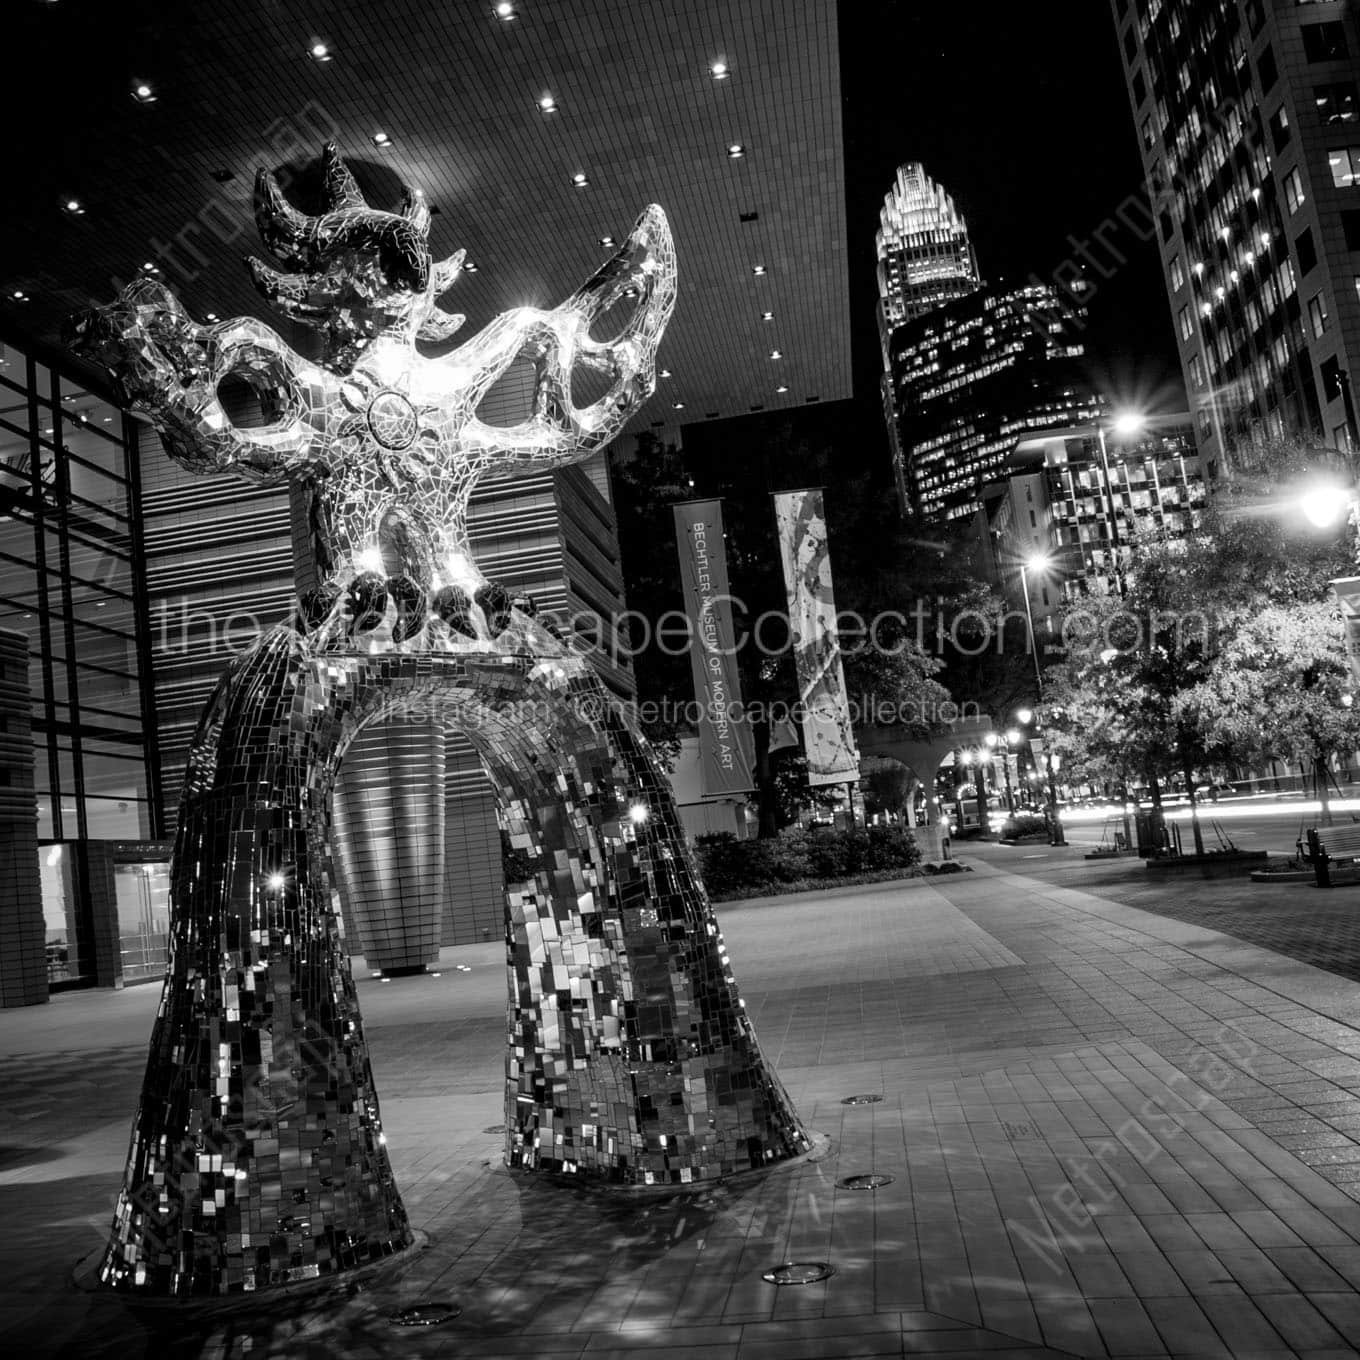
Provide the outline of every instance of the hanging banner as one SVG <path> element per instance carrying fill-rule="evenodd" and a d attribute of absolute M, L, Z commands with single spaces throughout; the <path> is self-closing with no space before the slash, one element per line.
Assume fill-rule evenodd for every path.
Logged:
<path fill-rule="evenodd" d="M 1353 678 L 1360 685 L 1360 577 L 1332 579 L 1329 583 L 1341 607 L 1343 636 L 1347 656 Z"/>
<path fill-rule="evenodd" d="M 789 604 L 790 628 L 799 684 L 809 779 L 814 786 L 859 780 L 859 759 L 849 715 L 838 636 L 822 490 L 810 489 L 775 495 L 776 520 Z"/>
<path fill-rule="evenodd" d="M 725 551 L 720 500 L 681 503 L 673 506 L 679 559 L 687 613 L 694 631 L 690 653 L 696 698 L 700 709 L 698 725 L 701 791 L 703 798 L 723 798 L 753 790 L 754 746 L 752 730 L 743 715 Z"/>

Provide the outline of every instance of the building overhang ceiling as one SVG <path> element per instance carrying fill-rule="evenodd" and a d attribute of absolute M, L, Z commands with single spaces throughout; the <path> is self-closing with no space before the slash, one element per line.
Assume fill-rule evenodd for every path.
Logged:
<path fill-rule="evenodd" d="M 499 17 L 495 2 L 327 0 L 305 7 L 268 0 L 116 4 L 33 0 L 9 14 L 8 69 L 27 71 L 35 94 L 10 169 L 20 188 L 0 232 L 0 317 L 7 331 L 51 343 L 66 313 L 108 298 L 146 264 L 199 316 L 260 315 L 300 348 L 307 335 L 272 314 L 250 284 L 241 256 L 260 252 L 250 211 L 253 174 L 260 164 L 284 173 L 304 207 L 308 184 L 296 171 L 333 137 L 376 207 L 397 208 L 403 183 L 420 188 L 437 211 L 430 238 L 436 259 L 463 247 L 475 265 L 443 300 L 445 308 L 467 313 L 464 338 L 511 306 L 554 306 L 590 275 L 647 202 L 660 202 L 671 218 L 680 262 L 680 301 L 659 356 L 669 374 L 632 428 L 735 415 L 851 395 L 843 148 L 835 6 L 820 0 L 781 0 L 777 6 L 728 0 L 513 0 L 513 19 Z"/>

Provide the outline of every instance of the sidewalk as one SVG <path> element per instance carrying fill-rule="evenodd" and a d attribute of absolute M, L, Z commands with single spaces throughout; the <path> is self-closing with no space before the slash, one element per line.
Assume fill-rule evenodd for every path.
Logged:
<path fill-rule="evenodd" d="M 311 1314 L 207 1323 L 196 1333 L 67 1288 L 74 1259 L 99 1247 L 118 1182 L 156 992 L 68 995 L 40 1012 L 0 1014 L 0 1070 L 10 1096 L 0 1117 L 0 1212 L 7 1227 L 0 1343 L 23 1355 L 404 1356 L 694 1356 L 711 1360 L 882 1355 L 1352 1356 L 1360 1325 L 1360 985 L 1279 954 L 1110 899 L 1120 885 L 1077 886 L 1064 867 L 1010 858 L 1035 876 L 1000 869 L 1000 847 L 963 855 L 975 873 L 720 908 L 734 969 L 765 1048 L 811 1130 L 831 1136 L 831 1155 L 698 1196 L 643 1202 L 508 1172 L 499 1164 L 504 996 L 495 950 L 450 951 L 443 977 L 360 985 L 390 1146 L 411 1218 L 432 1244 L 404 1279 Z M 822 1284 L 776 1289 L 760 1273 L 783 1259 L 829 1261 L 837 1273 Z M 397 1305 L 454 1301 L 462 1316 L 431 1330 L 396 1329 L 386 1318 Z M 870 1171 L 893 1179 L 875 1192 L 842 1188 L 841 1179 Z M 861 1092 L 882 1096 L 877 1104 L 842 1104 Z M 99 1036 L 79 1054 L 71 1036 Z M 1216 884 L 1185 885 L 1187 900 Z"/>

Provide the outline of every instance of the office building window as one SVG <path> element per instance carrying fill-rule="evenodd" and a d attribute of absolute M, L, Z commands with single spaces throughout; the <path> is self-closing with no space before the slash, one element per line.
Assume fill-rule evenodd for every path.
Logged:
<path fill-rule="evenodd" d="M 1291 215 L 1298 211 L 1306 198 L 1300 171 L 1295 166 L 1284 179 L 1284 192 L 1288 209 Z"/>
<path fill-rule="evenodd" d="M 1258 73 L 1263 93 L 1268 93 L 1274 86 L 1278 78 L 1278 70 L 1272 47 L 1268 44 L 1260 56 L 1258 63 Z"/>
<path fill-rule="evenodd" d="M 1301 274 L 1306 275 L 1316 266 L 1317 260 L 1316 250 L 1310 228 L 1305 230 L 1296 238 L 1295 246 Z"/>
<path fill-rule="evenodd" d="M 1181 257 L 1178 253 L 1173 257 L 1170 267 L 1170 276 L 1173 290 L 1178 290 L 1184 286 L 1185 279 Z"/>
<path fill-rule="evenodd" d="M 1331 172 L 1334 185 L 1340 188 L 1353 188 L 1360 182 L 1360 148 L 1351 147 L 1331 149 L 1328 154 Z"/>
<path fill-rule="evenodd" d="M 1192 383 L 1197 389 L 1204 386 L 1205 381 L 1203 361 L 1200 355 L 1196 353 L 1191 356 L 1189 366 Z M 1359 288 L 1360 280 L 1356 280 Z"/>
<path fill-rule="evenodd" d="M 1300 26 L 1306 60 L 1311 63 L 1346 59 L 1348 51 L 1343 24 L 1339 21 L 1328 21 Z"/>
<path fill-rule="evenodd" d="M 1346 246 L 1349 251 L 1356 252 L 1360 251 L 1360 210 L 1351 209 L 1342 211 L 1341 217 Z"/>
<path fill-rule="evenodd" d="M 1275 151 L 1280 153 L 1291 139 L 1292 135 L 1287 110 L 1282 106 L 1270 117 L 1270 123 Z"/>
<path fill-rule="evenodd" d="M 1309 299 L 1308 308 L 1309 321 L 1314 338 L 1321 338 L 1326 329 L 1328 315 L 1324 296 L 1320 292 Z"/>
<path fill-rule="evenodd" d="M 1140 106 L 1145 101 L 1147 94 L 1146 81 L 1141 70 L 1134 73 L 1132 84 L 1136 105 Z"/>
<path fill-rule="evenodd" d="M 1182 339 L 1188 341 L 1192 338 L 1194 331 L 1194 325 L 1190 307 L 1181 307 L 1179 314 L 1179 328 Z"/>
<path fill-rule="evenodd" d="M 1357 87 L 1354 81 L 1322 85 L 1314 88 L 1314 98 L 1320 120 L 1325 124 L 1355 122 L 1360 115 L 1357 110 Z"/>

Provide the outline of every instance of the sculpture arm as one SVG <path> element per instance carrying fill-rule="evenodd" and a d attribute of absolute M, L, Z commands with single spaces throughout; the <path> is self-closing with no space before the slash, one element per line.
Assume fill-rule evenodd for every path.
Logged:
<path fill-rule="evenodd" d="M 140 280 L 128 286 L 114 303 L 81 315 L 68 324 L 67 341 L 80 352 L 105 366 L 122 389 L 127 406 L 148 414 L 162 436 L 172 457 L 194 472 L 232 471 L 258 482 L 280 481 L 290 470 L 312 460 L 335 378 L 296 355 L 270 327 L 246 316 L 210 326 L 197 325 L 167 288 L 153 280 Z M 222 404 L 218 386 L 230 376 L 246 382 L 277 415 L 273 423 L 257 427 L 235 426 Z"/>
<path fill-rule="evenodd" d="M 532 409 L 528 419 L 510 427 L 492 427 L 470 413 L 460 432 L 466 454 L 481 465 L 485 479 L 492 480 L 580 461 L 612 439 L 655 389 L 655 353 L 676 301 L 676 258 L 668 223 L 662 208 L 652 205 L 642 213 L 624 246 L 567 301 L 551 312 L 525 308 L 505 314 L 443 361 L 457 370 L 458 386 L 465 388 L 467 410 L 474 414 L 484 394 L 521 353 L 534 357 L 536 370 Z M 590 336 L 591 325 L 623 297 L 638 298 L 629 320 L 612 340 L 598 341 Z M 594 403 L 579 407 L 572 402 L 572 374 L 580 366 L 605 374 L 610 385 Z"/>

